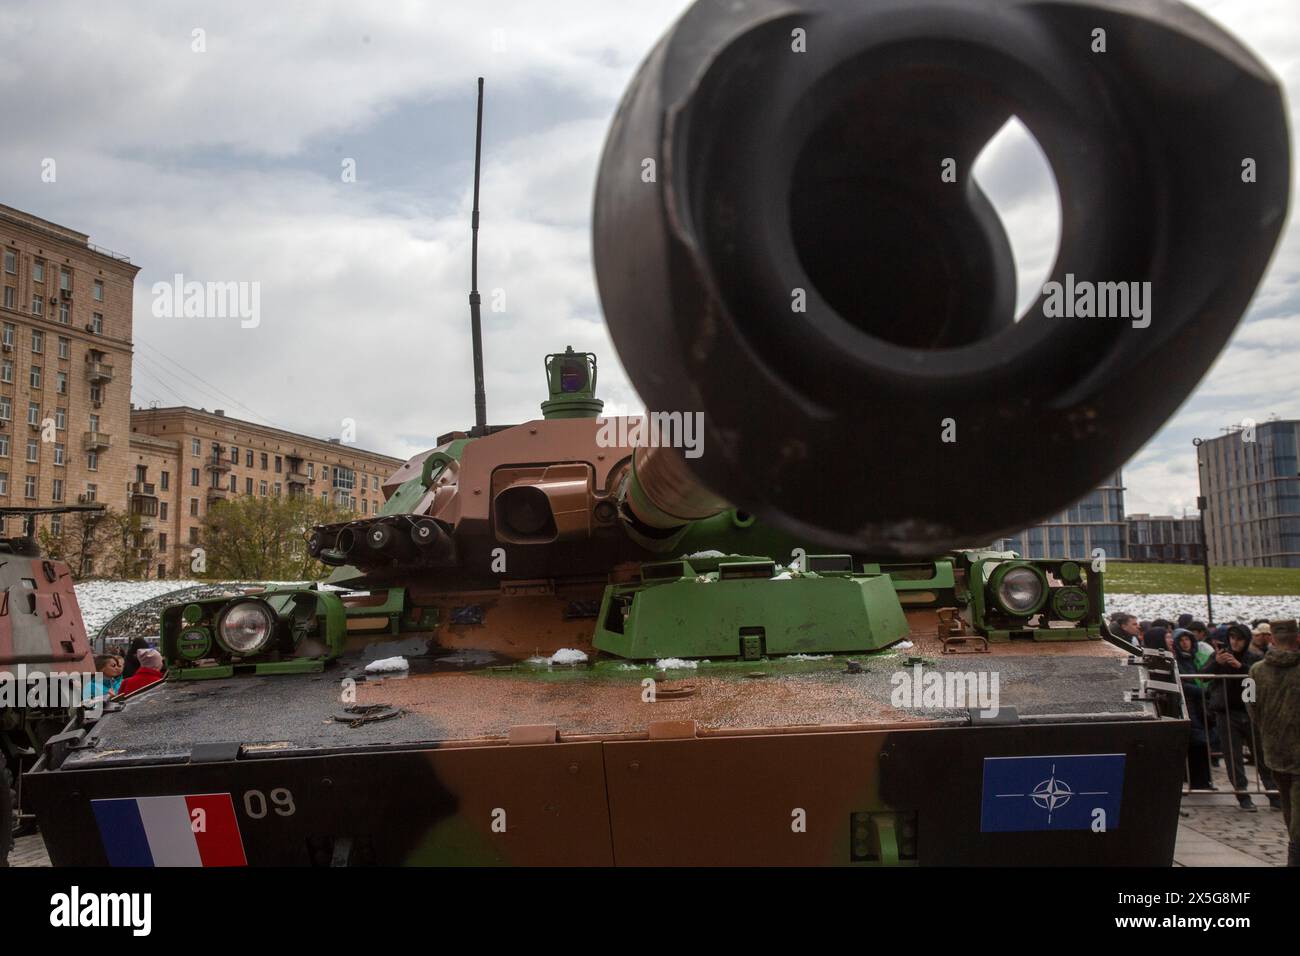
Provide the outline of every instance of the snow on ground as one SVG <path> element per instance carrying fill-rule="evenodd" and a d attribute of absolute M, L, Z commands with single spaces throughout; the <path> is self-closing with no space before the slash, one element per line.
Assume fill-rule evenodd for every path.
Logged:
<path fill-rule="evenodd" d="M 549 663 L 555 665 L 557 664 L 562 665 L 584 663 L 588 661 L 588 655 L 580 649 L 567 648 L 563 648 L 556 651 L 549 659 Z"/>
<path fill-rule="evenodd" d="M 194 580 L 166 579 L 162 580 L 132 581 L 93 580 L 77 583 L 75 589 L 88 634 L 92 636 L 115 615 L 143 601 L 180 589 L 210 583 Z"/>
<path fill-rule="evenodd" d="M 1135 594 L 1107 593 L 1105 597 L 1106 614 L 1122 611 L 1134 614 L 1141 620 L 1160 618 L 1176 621 L 1180 613 L 1191 613 L 1196 620 L 1206 621 L 1208 617 L 1204 594 Z M 1238 620 L 1248 623 L 1257 618 L 1279 619 L 1300 617 L 1300 595 L 1282 595 L 1264 596 L 1219 594 L 1212 594 L 1214 621 L 1220 623 Z"/>
<path fill-rule="evenodd" d="M 398 656 L 376 660 L 367 664 L 364 671 L 369 674 L 376 673 L 387 673 L 404 672 L 409 670 L 409 663 L 405 657 Z"/>

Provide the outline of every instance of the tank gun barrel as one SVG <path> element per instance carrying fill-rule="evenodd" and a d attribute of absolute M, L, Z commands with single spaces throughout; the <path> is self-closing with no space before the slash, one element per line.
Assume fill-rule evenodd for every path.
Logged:
<path fill-rule="evenodd" d="M 635 449 L 628 474 L 620 492 L 619 508 L 626 530 L 639 542 L 652 550 L 661 551 L 671 549 L 691 523 L 711 517 L 728 508 L 729 503 L 703 486 L 691 473 L 680 450 L 661 446 L 643 446 Z"/>
<path fill-rule="evenodd" d="M 618 108 L 602 155 L 594 205 L 594 257 L 601 304 L 624 366 L 649 409 L 703 409 L 707 453 L 681 464 L 703 487 L 803 540 L 841 550 L 920 553 L 987 543 L 1074 503 L 1129 459 L 1183 402 L 1228 341 L 1269 261 L 1288 209 L 1290 153 L 1282 89 L 1259 60 L 1211 21 L 1177 2 L 1132 5 L 1113 0 L 766 0 L 748 4 L 698 0 L 652 51 Z M 1009 238 L 970 170 L 987 141 L 1014 116 L 1036 137 L 1056 178 L 1063 216 L 1059 253 L 1043 293 L 1018 322 L 1014 315 L 1016 275 Z M 1132 370 L 1159 366 L 1162 386 L 1133 401 Z"/>

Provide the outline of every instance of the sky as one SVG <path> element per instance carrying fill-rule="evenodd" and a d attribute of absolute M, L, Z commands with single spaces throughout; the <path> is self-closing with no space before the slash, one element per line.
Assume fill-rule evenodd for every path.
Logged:
<path fill-rule="evenodd" d="M 486 76 L 480 265 L 489 421 L 507 423 L 540 417 L 543 356 L 568 346 L 598 353 L 600 393 L 612 414 L 642 409 L 603 326 L 591 265 L 590 218 L 597 159 L 618 100 L 644 55 L 687 5 L 679 0 L 612 3 L 595 0 L 355 3 L 350 0 L 194 3 L 148 0 L 122 4 L 67 0 L 6 0 L 0 7 L 0 201 L 78 230 L 136 263 L 134 403 L 189 404 L 322 437 L 337 437 L 350 419 L 358 446 L 406 458 L 473 420 L 468 304 L 475 77 Z M 1181 410 L 1124 469 L 1128 512 L 1179 513 L 1194 509 L 1197 490 L 1192 437 L 1212 437 L 1243 418 L 1300 417 L 1295 371 L 1300 345 L 1300 228 L 1293 214 L 1269 271 L 1232 343 Z M 1023 127 L 1011 123 L 985 150 L 975 173 L 1003 216 L 1016 253 L 1022 304 L 1050 270 L 1060 220 L 1055 188 L 1043 157 Z M 1300 96 L 1300 20 L 1293 0 L 1205 0 L 1196 4 L 1253 48 L 1287 87 L 1293 130 Z M 152 286 L 177 274 L 201 282 L 259 282 L 261 319 L 155 317 Z M 1134 394 L 1160 387 L 1159 368 L 1133 371 Z M 56 159 L 57 179 L 42 181 L 42 162 Z"/>

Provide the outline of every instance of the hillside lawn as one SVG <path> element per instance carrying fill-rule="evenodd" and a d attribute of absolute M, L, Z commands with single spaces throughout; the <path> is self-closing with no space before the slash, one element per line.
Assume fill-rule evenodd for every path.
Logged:
<path fill-rule="evenodd" d="M 1132 564 L 1125 562 L 1109 562 L 1104 575 L 1105 590 L 1110 593 L 1129 594 L 1204 594 L 1204 571 L 1201 565 L 1149 564 Z M 1210 566 L 1211 593 L 1245 595 L 1300 595 L 1300 569 Z"/>

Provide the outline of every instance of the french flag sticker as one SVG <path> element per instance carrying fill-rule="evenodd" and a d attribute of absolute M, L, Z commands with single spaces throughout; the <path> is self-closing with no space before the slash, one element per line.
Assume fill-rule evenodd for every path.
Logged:
<path fill-rule="evenodd" d="M 215 867 L 248 865 L 230 793 L 211 794 L 91 800 L 91 804 L 110 865 L 116 867 Z"/>

